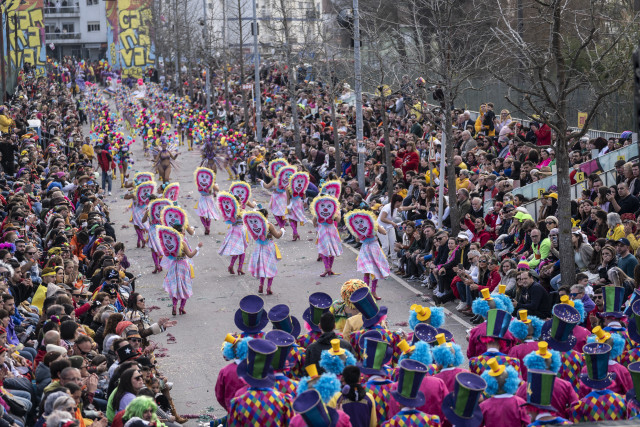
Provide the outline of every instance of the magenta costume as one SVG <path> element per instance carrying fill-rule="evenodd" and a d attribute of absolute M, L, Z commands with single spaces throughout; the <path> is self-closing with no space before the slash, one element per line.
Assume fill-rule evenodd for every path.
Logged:
<path fill-rule="evenodd" d="M 239 390 L 243 388 L 246 384 L 237 374 L 237 363 L 233 362 L 226 366 L 219 372 L 215 387 L 216 398 L 219 404 L 228 412 L 230 407 L 231 401 Z"/>
<path fill-rule="evenodd" d="M 484 425 L 488 427 L 509 427 L 527 425 L 531 422 L 526 409 L 521 406 L 526 404 L 526 400 L 514 395 L 503 394 L 495 396 L 483 401 L 479 405 L 484 417 Z"/>
<path fill-rule="evenodd" d="M 571 414 L 572 408 L 571 406 L 578 400 L 578 396 L 571 383 L 561 378 L 556 377 L 553 387 L 553 393 L 551 397 L 551 405 L 558 410 L 557 415 L 567 419 Z M 527 396 L 527 383 L 523 382 L 519 387 L 515 395 L 525 400 Z"/>
<path fill-rule="evenodd" d="M 430 415 L 437 415 L 443 421 L 445 418 L 441 408 L 444 397 L 450 392 L 443 380 L 435 377 L 425 376 L 420 385 L 419 390 L 423 392 L 425 396 L 425 403 L 421 406 L 414 409 L 416 409 Z M 390 415 L 394 416 L 402 410 L 402 406 L 394 399 L 391 399 L 390 406 Z M 397 389 L 397 382 L 391 388 L 392 391 Z"/>

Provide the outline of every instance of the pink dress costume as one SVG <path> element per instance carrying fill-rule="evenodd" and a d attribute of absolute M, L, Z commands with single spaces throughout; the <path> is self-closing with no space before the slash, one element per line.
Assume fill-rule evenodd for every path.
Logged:
<path fill-rule="evenodd" d="M 212 192 L 215 180 L 215 172 L 210 169 L 201 167 L 196 169 L 195 176 L 196 183 L 200 196 L 195 209 L 205 229 L 205 235 L 210 234 L 211 219 L 218 220 L 220 216 Z"/>
<path fill-rule="evenodd" d="M 288 200 L 286 192 L 288 187 L 291 176 L 296 172 L 295 168 L 290 166 L 283 166 L 278 171 L 275 178 L 275 187 L 273 192 L 272 192 L 269 204 L 269 209 L 274 216 L 276 220 L 278 227 L 283 228 L 286 224 L 285 218 Z"/>
<path fill-rule="evenodd" d="M 267 295 L 272 294 L 271 288 L 274 278 L 277 274 L 277 249 L 272 237 L 268 230 L 268 223 L 263 215 L 258 212 L 248 212 L 243 215 L 243 221 L 247 230 L 255 241 L 256 245 L 249 261 L 249 271 L 252 276 L 260 279 L 259 293 L 263 293 L 264 279 L 268 278 L 267 289 Z"/>
<path fill-rule="evenodd" d="M 175 230 L 165 226 L 159 226 L 157 231 L 162 247 L 163 245 L 164 259 L 168 265 L 168 270 L 163 282 L 163 288 L 168 293 L 172 300 L 174 313 L 179 299 L 181 303 L 180 306 L 181 313 L 184 312 L 184 308 L 187 299 L 192 296 L 192 283 L 191 266 L 184 253 L 183 244 L 186 245 L 181 234 Z"/>
<path fill-rule="evenodd" d="M 364 280 L 371 288 L 372 292 L 376 293 L 378 280 L 390 276 L 390 270 L 388 262 L 378 243 L 376 232 L 377 224 L 374 217 L 370 212 L 359 210 L 355 210 L 348 213 L 345 218 L 345 222 L 350 231 L 355 236 L 362 242 L 357 261 L 357 270 L 364 274 Z M 370 282 L 370 275 L 372 279 Z"/>
<path fill-rule="evenodd" d="M 332 268 L 335 258 L 342 255 L 343 249 L 339 233 L 336 226 L 336 222 L 335 218 L 339 211 L 340 207 L 339 201 L 335 198 L 327 195 L 320 195 L 315 198 L 311 204 L 311 211 L 317 221 L 317 240 L 318 252 L 324 263 L 325 271 L 321 276 L 334 275 Z"/>
<path fill-rule="evenodd" d="M 154 191 L 155 185 L 151 180 L 140 184 L 134 189 L 135 198 L 132 204 L 132 215 L 131 220 L 134 225 L 137 236 L 137 247 L 144 247 L 146 243 L 144 234 L 148 227 L 147 223 L 143 221 L 151 195 Z"/>
<path fill-rule="evenodd" d="M 231 193 L 221 192 L 218 196 L 218 204 L 223 219 L 229 226 L 227 233 L 218 253 L 224 256 L 231 256 L 231 261 L 227 271 L 234 275 L 233 267 L 237 259 L 239 259 L 238 270 L 238 275 L 244 275 L 242 269 L 244 262 L 246 249 L 248 245 L 245 227 L 240 217 L 240 210 L 237 199 Z"/>
<path fill-rule="evenodd" d="M 291 194 L 289 205 L 287 207 L 287 214 L 286 216 L 290 223 L 293 233 L 293 241 L 299 240 L 300 236 L 297 230 L 298 223 L 302 225 L 309 220 L 305 217 L 304 206 L 304 198 L 309 182 L 309 175 L 305 172 L 298 172 L 291 175 L 289 187 Z"/>
<path fill-rule="evenodd" d="M 163 208 L 170 205 L 170 201 L 166 199 L 156 199 L 149 203 L 149 246 L 151 249 L 151 253 L 155 268 L 154 273 L 162 271 L 161 261 L 163 252 L 163 250 L 157 234 L 157 226 L 161 224 L 161 220 L 160 215 Z"/>

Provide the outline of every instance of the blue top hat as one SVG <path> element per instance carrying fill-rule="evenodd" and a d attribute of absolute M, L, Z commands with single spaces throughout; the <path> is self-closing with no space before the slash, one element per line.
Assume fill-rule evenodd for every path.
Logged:
<path fill-rule="evenodd" d="M 556 373 L 546 370 L 529 369 L 527 372 L 527 404 L 534 406 L 538 408 L 555 412 L 559 411 L 551 405 L 553 392 L 554 382 L 556 377 Z"/>
<path fill-rule="evenodd" d="M 633 314 L 632 310 L 632 306 L 634 302 L 640 300 L 640 289 L 635 289 L 632 293 L 628 300 L 627 305 L 624 311 L 623 312 L 626 316 L 630 316 Z"/>
<path fill-rule="evenodd" d="M 377 324 L 381 317 L 387 314 L 387 307 L 381 306 L 379 308 L 368 287 L 364 287 L 356 290 L 350 297 L 350 301 L 358 310 L 362 315 L 364 328 L 368 328 Z"/>
<path fill-rule="evenodd" d="M 420 323 L 414 328 L 414 332 L 412 340 L 412 345 L 419 341 L 425 342 L 431 345 L 436 345 L 437 343 L 436 336 L 441 333 L 444 334 L 447 342 L 451 342 L 453 339 L 453 334 L 449 331 L 443 328 L 436 328 L 430 325 L 424 323 Z"/>
<path fill-rule="evenodd" d="M 640 390 L 640 362 L 635 362 L 628 365 L 627 369 L 628 369 L 632 379 L 634 387 L 626 393 L 626 397 L 627 401 L 634 401 L 635 405 L 640 405 L 640 401 L 637 398 L 636 390 Z"/>
<path fill-rule="evenodd" d="M 630 305 L 630 314 L 632 315 L 629 321 L 627 330 L 629 338 L 637 344 L 640 344 L 640 298 L 636 298 Z"/>
<path fill-rule="evenodd" d="M 300 415 L 304 420 L 307 426 L 312 427 L 332 427 L 336 425 L 340 416 L 335 409 L 329 408 L 324 404 L 318 391 L 314 389 L 308 389 L 297 396 L 292 405 L 294 411 Z"/>
<path fill-rule="evenodd" d="M 492 309 L 488 311 L 487 316 L 486 324 L 487 324 L 486 336 L 499 339 L 503 339 L 505 334 L 508 330 L 511 320 L 512 316 L 507 312 L 503 310 L 497 309 Z"/>
<path fill-rule="evenodd" d="M 361 372 L 367 375 L 385 375 L 384 365 L 390 361 L 392 356 L 392 350 L 386 341 L 367 337 L 364 341 L 364 347 L 362 347 L 362 361 L 359 365 Z"/>
<path fill-rule="evenodd" d="M 268 320 L 272 322 L 274 329 L 284 331 L 295 337 L 299 336 L 301 329 L 300 323 L 296 317 L 290 315 L 290 310 L 288 306 L 284 304 L 278 304 L 268 311 Z"/>
<path fill-rule="evenodd" d="M 404 359 L 399 364 L 399 373 L 396 390 L 391 392 L 394 399 L 402 406 L 416 408 L 422 406 L 425 401 L 424 393 L 419 390 L 422 381 L 428 370 L 426 366 L 420 362 L 408 359 Z"/>
<path fill-rule="evenodd" d="M 248 343 L 247 359 L 242 361 L 237 367 L 237 372 L 238 376 L 245 380 L 251 387 L 268 388 L 272 388 L 275 380 L 271 363 L 274 356 L 277 350 L 277 346 L 270 341 L 263 339 L 251 339 Z"/>
<path fill-rule="evenodd" d="M 610 386 L 616 374 L 608 372 L 609 354 L 612 349 L 609 344 L 601 343 L 588 343 L 583 348 L 583 352 L 585 364 L 587 368 L 587 374 L 580 374 L 580 379 L 586 386 L 596 390 L 603 390 Z"/>
<path fill-rule="evenodd" d="M 266 334 L 264 338 L 277 346 L 277 349 L 273 357 L 271 365 L 275 371 L 281 371 L 285 369 L 286 361 L 291 349 L 295 342 L 295 338 L 290 334 L 284 331 L 278 330 L 272 330 Z"/>
<path fill-rule="evenodd" d="M 268 318 L 264 309 L 264 301 L 259 296 L 253 295 L 248 295 L 241 299 L 239 305 L 240 308 L 235 312 L 234 320 L 236 327 L 242 331 L 251 334 L 261 332 L 268 322 Z"/>
<path fill-rule="evenodd" d="M 581 319 L 578 310 L 567 304 L 556 304 L 552 310 L 553 317 L 551 321 L 546 322 L 541 333 L 541 340 L 547 342 L 550 348 L 557 351 L 564 352 L 571 350 L 575 345 L 577 341 L 576 337 L 572 333 L 574 327 L 580 323 Z"/>
<path fill-rule="evenodd" d="M 322 292 L 319 292 L 309 295 L 309 307 L 304 312 L 302 317 L 309 325 L 314 332 L 321 332 L 319 325 L 321 317 L 324 313 L 328 311 L 333 301 L 330 295 Z"/>
<path fill-rule="evenodd" d="M 621 286 L 605 286 L 603 289 L 604 311 L 596 313 L 598 317 L 608 317 L 621 318 L 625 316 L 622 310 L 622 306 L 624 303 L 625 288 Z"/>
<path fill-rule="evenodd" d="M 483 422 L 483 414 L 477 402 L 487 386 L 486 381 L 476 374 L 465 372 L 460 372 L 456 377 L 456 381 L 453 392 L 449 393 L 444 399 L 442 405 L 442 410 L 449 422 L 457 427 L 477 427 Z"/>

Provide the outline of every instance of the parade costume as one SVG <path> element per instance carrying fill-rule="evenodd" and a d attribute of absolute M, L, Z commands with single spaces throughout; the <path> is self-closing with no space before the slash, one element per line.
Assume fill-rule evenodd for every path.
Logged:
<path fill-rule="evenodd" d="M 387 307 L 383 306 L 378 306 L 371 291 L 367 288 L 360 288 L 351 295 L 350 302 L 362 313 L 363 329 L 353 332 L 350 336 L 350 343 L 358 356 L 362 356 L 361 337 L 368 331 L 377 331 L 382 335 L 382 339 L 388 343 L 393 355 L 393 366 L 397 363 L 401 352 L 398 346 L 401 339 L 399 334 L 382 326 L 382 322 L 386 319 Z"/>
<path fill-rule="evenodd" d="M 469 359 L 469 371 L 476 374 L 481 375 L 488 367 L 489 360 L 494 359 L 501 365 L 510 365 L 518 374 L 520 371 L 520 361 L 515 358 L 509 357 L 504 353 L 500 352 L 495 343 L 499 343 L 504 342 L 504 336 L 508 330 L 511 319 L 511 315 L 504 310 L 492 309 L 487 313 L 486 328 L 486 335 L 480 338 L 488 347 L 487 351 L 476 357 Z"/>
<path fill-rule="evenodd" d="M 293 403 L 293 409 L 296 414 L 293 418 L 290 424 L 291 427 L 303 427 L 307 426 L 316 427 L 350 427 L 351 423 L 348 415 L 342 411 L 331 408 L 326 405 L 321 398 L 320 393 L 316 390 L 311 389 L 299 394 Z"/>
<path fill-rule="evenodd" d="M 391 417 L 390 411 L 391 389 L 394 384 L 387 376 L 388 370 L 385 369 L 385 365 L 391 360 L 392 354 L 391 349 L 386 341 L 368 337 L 364 337 L 363 342 L 363 352 L 362 361 L 359 365 L 362 374 L 368 375 L 368 380 L 363 384 L 364 390 L 373 397 L 375 405 L 377 418 L 378 423 L 382 423 Z"/>
<path fill-rule="evenodd" d="M 464 358 L 460 346 L 454 343 L 447 342 L 445 334 L 441 333 L 435 337 L 438 345 L 432 348 L 432 353 L 434 361 L 438 367 L 438 372 L 433 376 L 443 380 L 448 390 L 453 390 L 456 383 L 456 377 L 463 373 L 470 373 L 467 369 L 458 367 L 464 362 Z"/>
<path fill-rule="evenodd" d="M 452 386 L 451 391 L 445 398 L 442 405 L 442 409 L 448 421 L 457 427 L 477 427 L 482 424 L 483 417 L 482 412 L 478 404 L 480 398 L 487 386 L 486 382 L 479 376 L 468 372 L 459 373 L 455 378 L 455 384 Z"/>
<path fill-rule="evenodd" d="M 515 338 L 519 340 L 521 343 L 511 348 L 508 353 L 508 357 L 517 358 L 520 362 L 521 374 L 524 379 L 527 375 L 526 368 L 523 364 L 523 360 L 528 354 L 537 350 L 538 346 L 537 340 L 540 336 L 544 322 L 536 316 L 528 316 L 528 310 L 519 310 L 518 314 L 521 319 L 513 318 L 509 326 L 509 330 Z"/>
<path fill-rule="evenodd" d="M 520 381 L 519 375 L 512 366 L 500 364 L 494 357 L 487 362 L 488 368 L 483 372 L 481 376 L 487 384 L 485 394 L 490 397 L 479 404 L 483 414 L 484 422 L 486 426 L 506 427 L 517 425 L 526 425 L 531 421 L 526 411 L 522 406 L 526 403 L 525 400 L 515 395 L 521 380 Z"/>
<path fill-rule="evenodd" d="M 240 363 L 237 368 L 238 376 L 245 380 L 250 387 L 246 393 L 231 400 L 227 426 L 277 427 L 288 425 L 293 416 L 291 404 L 286 395 L 274 389 L 274 377 L 271 363 L 278 347 L 270 341 L 262 339 L 253 339 L 248 342 L 247 358 Z"/>
<path fill-rule="evenodd" d="M 331 298 L 328 294 L 321 292 L 317 292 L 310 295 L 308 299 L 309 303 L 309 307 L 305 309 L 302 316 L 305 323 L 305 328 L 308 332 L 305 334 L 298 337 L 297 341 L 300 346 L 305 349 L 319 338 L 322 334 L 320 327 L 320 322 L 322 315 L 330 309 L 332 302 Z"/>
<path fill-rule="evenodd" d="M 267 278 L 267 296 L 272 294 L 271 288 L 274 278 L 277 274 L 277 260 L 280 259 L 279 251 L 273 240 L 273 236 L 269 230 L 269 224 L 264 216 L 259 212 L 247 212 L 243 214 L 243 222 L 248 232 L 256 243 L 256 245 L 249 261 L 249 272 L 254 277 L 258 278 L 260 282 L 258 293 L 263 293 L 264 279 Z"/>
<path fill-rule="evenodd" d="M 237 391 L 244 387 L 245 383 L 237 374 L 237 367 L 239 363 L 247 357 L 248 341 L 253 339 L 249 337 L 240 339 L 234 338 L 231 334 L 227 334 L 223 347 L 223 357 L 227 360 L 232 362 L 221 369 L 216 380 L 215 391 L 217 402 L 229 413 L 230 404 Z"/>
<path fill-rule="evenodd" d="M 293 236 L 292 241 L 300 240 L 300 236 L 298 233 L 298 222 L 301 226 L 309 220 L 305 217 L 304 206 L 304 202 L 306 191 L 310 181 L 309 174 L 306 172 L 296 172 L 291 175 L 288 190 L 290 198 L 287 208 L 287 213 L 286 218 L 288 219 L 293 231 Z"/>
<path fill-rule="evenodd" d="M 388 261 L 383 252 L 378 241 L 377 234 L 378 225 L 374 216 L 371 212 L 360 210 L 353 210 L 346 215 L 344 221 L 352 235 L 356 237 L 362 244 L 360 248 L 357 260 L 357 270 L 364 274 L 364 280 L 371 288 L 373 294 L 378 299 L 376 291 L 378 280 L 386 278 L 390 275 L 390 271 Z"/>
<path fill-rule="evenodd" d="M 168 200 L 163 198 L 161 199 L 156 199 L 150 202 L 148 207 L 149 227 L 149 245 L 155 269 L 152 273 L 156 273 L 162 271 L 161 261 L 163 252 L 162 247 L 158 238 L 157 230 L 157 226 L 161 224 L 161 213 L 164 208 L 172 203 Z"/>
<path fill-rule="evenodd" d="M 305 351 L 297 342 L 301 330 L 300 324 L 297 318 L 290 315 L 290 310 L 288 306 L 284 304 L 278 304 L 270 309 L 267 316 L 272 325 L 274 330 L 278 330 L 283 331 L 293 336 L 296 343 L 291 346 L 286 359 L 286 366 L 282 372 L 290 378 L 301 378 L 304 369 Z"/>
<path fill-rule="evenodd" d="M 607 332 L 598 326 L 592 330 L 594 334 L 587 339 L 587 343 L 605 343 L 612 347 L 609 355 L 610 359 L 608 365 L 608 371 L 616 375 L 614 378 L 616 386 L 610 388 L 610 390 L 622 395 L 633 387 L 632 379 L 627 368 L 617 362 L 616 359 L 620 357 L 625 347 L 625 339 L 620 335 L 616 333 L 611 333 Z M 582 398 L 589 390 L 584 390 L 582 387 L 579 393 Z M 587 373 L 584 367 L 582 372 Z"/>
<path fill-rule="evenodd" d="M 196 169 L 195 176 L 196 185 L 200 196 L 195 209 L 205 229 L 205 235 L 210 234 L 211 220 L 218 220 L 220 216 L 214 199 L 215 181 L 216 176 L 213 170 L 201 167 Z"/>
<path fill-rule="evenodd" d="M 342 256 L 343 250 L 342 244 L 337 227 L 337 223 L 339 220 L 340 204 L 338 200 L 328 195 L 319 195 L 311 203 L 310 210 L 314 217 L 317 224 L 317 240 L 318 252 L 324 264 L 325 270 L 320 277 L 330 276 L 336 274 L 331 270 L 336 256 Z"/>
<path fill-rule="evenodd" d="M 567 425 L 572 424 L 568 419 L 557 416 L 553 416 L 552 414 L 559 412 L 555 404 L 554 396 L 556 393 L 558 381 L 564 381 L 556 377 L 556 373 L 545 370 L 541 370 L 530 368 L 528 372 L 527 389 L 525 393 L 526 402 L 526 406 L 532 416 L 535 415 L 535 420 L 529 426 Z"/>
<path fill-rule="evenodd" d="M 333 373 L 337 376 L 341 376 L 343 371 L 346 366 L 356 365 L 357 362 L 355 357 L 351 352 L 340 347 L 340 339 L 334 339 L 330 342 L 332 347 L 331 349 L 322 351 L 320 360 L 318 364 L 325 372 Z"/>
<path fill-rule="evenodd" d="M 635 291 L 631 298 L 635 300 L 630 304 L 629 308 L 624 312 L 630 314 L 627 333 L 628 343 L 631 347 L 626 349 L 625 350 L 620 358 L 620 363 L 627 367 L 631 364 L 640 361 L 640 299 L 634 297 Z"/>
<path fill-rule="evenodd" d="M 472 311 L 475 315 L 480 316 L 486 320 L 487 314 L 491 309 L 501 309 L 509 313 L 513 312 L 513 305 L 509 302 L 511 311 L 502 297 L 497 294 L 490 294 L 489 289 L 481 289 L 481 296 L 475 299 L 472 304 Z M 486 336 L 487 328 L 486 321 L 472 328 L 469 334 L 469 344 L 467 350 L 467 357 L 470 359 L 480 355 L 487 351 L 487 345 L 481 341 L 481 337 Z M 504 336 L 507 344 L 516 340 L 508 330 Z"/>
<path fill-rule="evenodd" d="M 340 180 L 332 180 L 324 182 L 320 188 L 320 195 L 327 195 L 339 200 L 341 195 L 342 183 Z"/>
<path fill-rule="evenodd" d="M 240 207 L 237 200 L 232 194 L 225 192 L 219 192 L 217 199 L 218 205 L 224 222 L 229 225 L 227 233 L 218 253 L 224 256 L 231 256 L 231 261 L 228 268 L 229 273 L 234 274 L 233 269 L 236 259 L 239 259 L 238 270 L 238 275 L 244 275 L 242 268 L 244 264 L 245 254 L 248 243 Z"/>
<path fill-rule="evenodd" d="M 579 324 L 573 327 L 572 334 L 576 339 L 573 349 L 574 350 L 580 353 L 583 347 L 587 342 L 587 337 L 592 334 L 589 330 L 579 325 L 585 321 L 585 317 L 586 315 L 582 301 L 578 300 L 571 300 L 568 295 L 563 295 L 560 299 L 560 304 L 568 305 L 574 308 L 578 313 L 580 317 Z M 551 326 L 551 320 L 547 320 L 542 327 L 542 334 L 544 335 Z"/>
<path fill-rule="evenodd" d="M 275 177 L 275 186 L 274 190 L 271 194 L 269 205 L 269 209 L 274 216 L 279 227 L 283 229 L 286 225 L 285 216 L 287 212 L 287 194 L 286 192 L 289 186 L 291 176 L 297 171 L 293 166 L 286 165 L 279 168 Z"/>
<path fill-rule="evenodd" d="M 633 388 L 626 393 L 625 397 L 627 405 L 627 415 L 629 419 L 633 418 L 635 416 L 640 413 L 640 403 L 636 394 L 636 390 L 640 390 L 640 362 L 634 362 L 629 365 L 628 369 L 633 381 Z"/>
<path fill-rule="evenodd" d="M 264 308 L 264 302 L 261 297 L 254 295 L 248 295 L 239 300 L 239 306 L 234 315 L 234 322 L 240 333 L 232 334 L 235 337 L 242 337 L 263 338 L 264 334 L 263 330 L 269 321 L 267 314 Z"/>
<path fill-rule="evenodd" d="M 236 197 L 237 200 L 240 205 L 241 211 L 246 209 L 251 197 L 251 187 L 245 182 L 239 181 L 235 181 L 231 183 L 229 189 L 229 193 Z"/>
<path fill-rule="evenodd" d="M 164 226 L 157 226 L 158 238 L 163 249 L 164 259 L 168 265 L 167 273 L 163 282 L 163 287 L 172 299 L 173 307 L 172 315 L 176 315 L 176 308 L 178 300 L 180 301 L 180 314 L 185 314 L 184 308 L 187 300 L 192 296 L 192 269 L 185 253 L 186 247 L 186 243 L 182 235 L 174 229 Z"/>
<path fill-rule="evenodd" d="M 147 231 L 147 223 L 144 223 L 143 220 L 151 195 L 154 191 L 155 185 L 154 181 L 150 181 L 139 184 L 134 190 L 135 198 L 132 204 L 132 220 L 137 236 L 137 247 L 145 247 L 146 242 L 145 239 L 145 231 Z"/>
<path fill-rule="evenodd" d="M 164 184 L 163 197 L 165 198 L 172 201 L 176 206 L 178 203 L 178 199 L 180 192 L 180 184 L 177 182 L 172 182 L 174 183 L 169 183 L 165 185 Z"/>
<path fill-rule="evenodd" d="M 297 393 L 299 394 L 311 389 L 317 390 L 321 397 L 323 402 L 328 406 L 334 408 L 339 398 L 341 385 L 340 381 L 336 375 L 331 373 L 326 372 L 321 375 L 318 372 L 317 365 L 311 364 L 305 367 L 307 375 L 301 378 L 298 384 Z"/>
<path fill-rule="evenodd" d="M 627 418 L 627 407 L 624 397 L 607 389 L 613 382 L 611 373 L 607 372 L 611 349 L 611 345 L 598 343 L 590 343 L 585 345 L 583 350 L 585 364 L 587 368 L 587 373 L 580 376 L 581 382 L 592 391 L 582 398 L 573 406 L 571 418 L 573 422 L 585 422 L 607 420 L 618 420 Z"/>
<path fill-rule="evenodd" d="M 410 305 L 408 324 L 411 330 L 414 331 L 418 325 L 423 324 L 429 325 L 440 331 L 439 333 L 444 333 L 445 329 L 440 328 L 445 324 L 444 307 L 428 307 L 417 304 Z M 412 332 L 407 337 L 408 340 L 415 342 Z M 435 342 L 435 335 L 433 339 Z"/>
<path fill-rule="evenodd" d="M 632 358 L 640 352 L 632 350 L 636 347 L 634 342 L 630 339 L 628 331 L 621 322 L 626 322 L 627 317 L 622 310 L 622 306 L 624 303 L 625 288 L 618 286 L 607 286 L 603 289 L 604 311 L 600 313 L 596 313 L 597 316 L 606 320 L 609 323 L 603 328 L 606 332 L 618 334 L 625 340 L 625 348 L 623 353 L 627 352 L 626 359 Z M 615 358 L 619 362 L 623 362 L 623 354 Z"/>

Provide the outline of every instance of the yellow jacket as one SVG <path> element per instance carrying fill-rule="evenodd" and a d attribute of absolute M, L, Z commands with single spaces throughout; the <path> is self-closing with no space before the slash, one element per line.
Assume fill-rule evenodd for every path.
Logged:
<path fill-rule="evenodd" d="M 607 233 L 606 238 L 609 240 L 616 240 L 616 241 L 621 238 L 625 237 L 624 227 L 622 224 L 618 224 L 613 230 L 610 229 Z"/>
<path fill-rule="evenodd" d="M 11 128 L 15 127 L 15 123 L 13 119 L 10 118 L 3 114 L 0 114 L 0 132 L 4 133 L 8 133 L 10 128 Z"/>
<path fill-rule="evenodd" d="M 86 143 L 82 145 L 81 149 L 81 153 L 88 157 L 90 159 L 91 159 L 95 158 L 95 154 L 93 146 L 90 144 L 86 144 Z"/>

